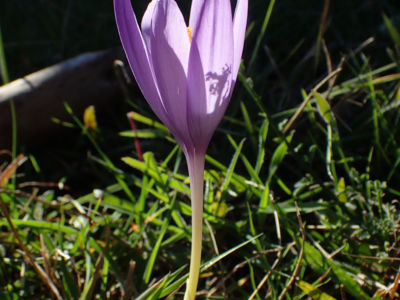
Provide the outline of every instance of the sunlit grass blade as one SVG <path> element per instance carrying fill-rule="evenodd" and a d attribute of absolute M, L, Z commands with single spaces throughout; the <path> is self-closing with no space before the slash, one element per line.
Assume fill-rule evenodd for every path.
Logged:
<path fill-rule="evenodd" d="M 248 172 L 251 177 L 251 178 L 255 183 L 262 184 L 262 182 L 257 173 L 255 169 L 254 169 L 249 161 L 246 156 L 242 153 L 240 153 L 240 157 Z M 240 145 L 238 146 L 236 142 L 229 136 L 228 135 L 229 140 L 233 147 L 237 150 Z"/>
<path fill-rule="evenodd" d="M 132 138 L 149 139 L 161 138 L 165 137 L 165 131 L 164 131 L 160 129 L 143 129 L 141 130 L 131 131 L 133 130 L 126 131 L 119 132 L 120 136 Z"/>
<path fill-rule="evenodd" d="M 259 204 L 259 211 L 262 212 L 266 212 L 267 206 L 268 208 L 270 198 L 269 191 L 269 187 L 272 179 L 279 166 L 282 162 L 287 153 L 289 145 L 288 145 L 291 141 L 293 135 L 290 135 L 285 139 L 281 141 L 279 145 L 275 150 L 272 156 L 269 167 L 268 172 L 268 176 L 265 185 L 264 193 L 263 194 Z"/>
<path fill-rule="evenodd" d="M 261 234 L 260 234 L 256 236 L 251 238 L 240 244 L 228 250 L 207 262 L 203 263 L 203 264 L 200 269 L 201 273 L 206 271 L 214 265 L 236 251 L 261 237 L 263 235 Z M 164 297 L 168 295 L 174 291 L 186 281 L 189 275 L 188 273 L 173 283 L 168 286 L 161 294 L 161 297 Z"/>
<path fill-rule="evenodd" d="M 314 299 L 325 300 L 335 300 L 337 299 L 333 297 L 326 293 L 322 292 L 319 288 L 312 285 L 305 281 L 302 281 L 302 280 L 297 283 L 297 286 L 301 289 L 308 295 Z"/>
<path fill-rule="evenodd" d="M 266 145 L 265 145 L 268 133 L 269 127 L 269 120 L 266 116 L 259 131 L 258 144 L 258 149 L 257 160 L 255 166 L 255 171 L 258 175 L 259 174 L 264 162 Z"/>
<path fill-rule="evenodd" d="M 324 257 L 322 253 L 306 241 L 305 246 L 304 258 L 308 265 L 315 271 L 322 275 L 330 269 L 334 276 L 330 277 L 339 284 L 343 284 L 347 292 L 357 299 L 370 299 L 370 298 L 357 282 L 333 260 L 328 258 Z"/>
<path fill-rule="evenodd" d="M 167 290 L 168 292 L 168 286 L 166 289 L 165 286 L 170 284 L 175 278 L 179 276 L 186 267 L 187 266 L 183 266 L 174 272 L 165 276 L 160 280 L 147 289 L 141 294 L 136 298 L 137 300 L 144 299 L 149 299 L 146 297 L 150 297 L 150 295 L 156 295 L 156 294 L 160 297 L 164 297 L 169 294 L 173 292 L 173 291 L 166 293 Z"/>
<path fill-rule="evenodd" d="M 71 227 L 65 225 L 61 225 L 56 223 L 42 221 L 30 220 L 21 220 L 13 219 L 12 221 L 14 226 L 19 227 L 24 227 L 41 230 L 47 230 L 57 232 L 59 231 L 65 234 L 78 235 L 79 233 L 77 230 Z M 0 219 L 0 224 L 3 226 L 7 226 L 7 221 L 3 219 Z"/>
<path fill-rule="evenodd" d="M 383 14 L 383 18 L 386 28 L 387 28 L 394 43 L 398 53 L 399 56 L 400 54 L 400 34 L 396 28 L 386 14 Z"/>
<path fill-rule="evenodd" d="M 240 104 L 240 109 L 241 109 L 245 124 L 246 128 L 248 132 L 248 135 L 253 146 L 254 147 L 256 147 L 256 139 L 254 134 L 255 132 L 254 126 L 251 121 L 250 118 L 249 113 L 243 101 L 241 101 Z"/>
<path fill-rule="evenodd" d="M 122 158 L 122 162 L 123 161 L 130 166 L 143 172 L 147 174 L 157 181 L 159 184 L 163 184 L 163 182 L 168 182 L 168 183 L 170 187 L 179 191 L 185 194 L 189 195 L 190 193 L 188 186 L 177 180 L 173 178 L 170 178 L 167 174 L 163 173 L 161 173 L 159 169 L 156 167 L 155 168 L 149 167 L 146 166 L 146 163 L 142 162 L 139 160 L 129 157 L 126 157 Z"/>
<path fill-rule="evenodd" d="M 156 258 L 160 250 L 164 236 L 167 231 L 169 221 L 168 218 L 166 220 L 165 218 L 159 234 L 156 244 L 155 244 L 147 263 L 143 276 L 144 283 L 148 284 L 149 281 L 153 270 Z"/>
<path fill-rule="evenodd" d="M 230 182 L 234 173 L 234 170 L 236 166 L 238 159 L 244 144 L 245 140 L 246 139 L 242 139 L 242 140 L 236 149 L 236 150 L 232 158 L 226 173 L 225 179 L 222 185 L 222 192 L 223 192 L 228 189 Z M 232 137 L 228 136 L 228 139 L 232 140 Z"/>

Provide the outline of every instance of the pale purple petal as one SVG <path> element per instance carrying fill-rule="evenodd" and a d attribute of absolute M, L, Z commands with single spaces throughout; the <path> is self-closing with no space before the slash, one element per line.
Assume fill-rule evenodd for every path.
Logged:
<path fill-rule="evenodd" d="M 150 42 L 150 38 L 152 30 L 152 26 L 151 26 L 154 10 L 156 6 L 156 1 L 150 1 L 142 19 L 141 26 L 143 39 L 144 39 L 149 55 L 150 57 L 151 55 Z"/>
<path fill-rule="evenodd" d="M 198 145 L 207 145 L 214 131 L 222 117 L 229 101 L 232 83 L 233 51 L 233 30 L 230 0 L 209 0 L 202 3 L 201 9 L 199 1 L 193 3 L 191 14 L 199 13 L 199 16 L 191 18 L 193 26 L 193 40 L 190 55 L 189 63 L 188 86 L 188 121 L 190 125 L 192 140 Z"/>
<path fill-rule="evenodd" d="M 174 52 L 176 56 L 179 60 L 186 73 L 188 63 L 190 47 L 190 42 L 187 25 L 186 24 L 183 16 L 175 0 L 156 0 L 156 8 L 154 12 L 152 27 L 153 32 L 158 31 L 163 40 L 165 40 Z M 157 24 L 154 23 L 156 20 Z"/>
<path fill-rule="evenodd" d="M 236 80 L 237 75 L 240 65 L 243 49 L 246 29 L 248 9 L 248 0 L 238 0 L 236 5 L 233 22 L 233 31 L 234 51 L 234 55 L 232 71 L 232 76 L 233 80 Z"/>
<path fill-rule="evenodd" d="M 219 106 L 223 105 L 229 95 L 232 82 L 233 52 L 233 29 L 230 0 L 209 0 L 204 2 L 201 12 L 199 20 L 193 29 L 193 40 L 197 44 L 205 77 L 207 93 L 207 113 L 211 113 Z"/>
<path fill-rule="evenodd" d="M 215 126 L 209 122 L 207 114 L 207 99 L 204 70 L 201 63 L 200 54 L 195 40 L 192 42 L 189 62 L 188 81 L 187 85 L 188 91 L 188 102 L 187 111 L 189 116 L 188 121 L 191 137 L 196 147 L 204 147 L 204 149 L 198 149 L 205 151 L 208 145 L 210 139 L 215 129 Z"/>
<path fill-rule="evenodd" d="M 129 64 L 137 82 L 144 96 L 158 117 L 168 126 L 169 123 L 165 113 L 163 107 L 155 81 L 153 77 L 148 55 L 138 24 L 131 6 L 130 0 L 115 0 L 114 3 L 115 16 L 120 38 L 128 60 Z"/>
<path fill-rule="evenodd" d="M 152 35 L 150 38 L 152 63 L 159 90 L 162 96 L 162 100 L 172 126 L 171 130 L 179 142 L 190 143 L 190 135 L 188 130 L 186 104 L 187 94 L 187 79 L 186 74 L 188 62 L 190 44 L 186 26 L 182 15 L 175 1 L 173 0 L 158 0 L 154 12 L 152 20 Z"/>
<path fill-rule="evenodd" d="M 193 28 L 192 29 L 196 28 L 197 25 L 200 19 L 202 10 L 203 10 L 205 1 L 203 0 L 193 0 L 191 6 L 190 16 L 189 23 L 189 27 Z"/>

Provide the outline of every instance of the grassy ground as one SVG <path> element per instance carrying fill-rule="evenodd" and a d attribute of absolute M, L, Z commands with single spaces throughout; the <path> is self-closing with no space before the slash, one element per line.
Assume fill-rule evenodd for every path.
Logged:
<path fill-rule="evenodd" d="M 400 162 L 399 132 L 400 106 L 400 7 L 392 1 L 270 1 L 252 0 L 243 66 L 230 107 L 209 148 L 206 166 L 203 267 L 198 299 L 398 299 L 399 269 L 400 176 L 398 169 Z M 2 153 L 0 173 L 0 299 L 182 299 L 190 249 L 190 212 L 188 179 L 183 155 L 174 141 L 146 106 L 137 103 L 138 94 L 130 94 L 127 103 L 113 112 L 122 120 L 112 128 L 104 125 L 109 123 L 99 116 L 97 131 L 85 130 L 81 118 L 70 111 L 73 139 L 71 143 L 53 145 L 58 161 L 43 157 L 41 150 L 25 151 L 30 145 L 20 145 L 19 167 L 13 180 L 14 165 L 7 154 Z M 84 51 L 119 46 L 112 14 L 111 1 L 43 1 L 3 1 L 0 5 L 0 24 L 3 36 L 6 61 L 11 79 Z M 139 159 L 125 115 L 128 110 L 133 110 L 144 161 Z M 136 8 L 139 16 L 145 7 L 139 3 Z M 29 21 L 26 26 L 20 21 L 21 17 Z"/>

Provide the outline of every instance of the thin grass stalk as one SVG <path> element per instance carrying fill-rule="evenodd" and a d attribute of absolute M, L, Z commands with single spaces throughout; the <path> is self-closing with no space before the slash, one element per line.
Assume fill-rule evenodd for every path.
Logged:
<path fill-rule="evenodd" d="M 16 160 L 17 154 L 17 120 L 14 102 L 13 99 L 10 99 L 10 108 L 12 123 L 12 146 L 11 150 L 12 154 L 12 161 Z M 9 81 L 9 76 L 6 62 L 2 32 L 0 27 L 0 71 L 2 79 L 4 84 L 7 84 Z M 17 175 L 13 174 L 11 179 L 12 185 L 12 189 L 15 189 L 16 183 L 16 176 Z"/>
<path fill-rule="evenodd" d="M 1 26 L 0 28 L 0 74 L 2 78 L 3 83 L 5 84 L 9 82 L 9 79 L 7 67 L 5 56 L 4 45 L 2 35 Z"/>

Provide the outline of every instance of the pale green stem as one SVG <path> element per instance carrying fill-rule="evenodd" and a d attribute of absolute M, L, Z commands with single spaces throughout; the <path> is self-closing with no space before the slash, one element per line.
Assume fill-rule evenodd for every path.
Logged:
<path fill-rule="evenodd" d="M 201 262 L 202 236 L 203 201 L 204 170 L 205 156 L 204 152 L 198 153 L 195 151 L 186 155 L 190 180 L 192 215 L 192 242 L 191 247 L 190 268 L 189 277 L 187 283 L 187 288 L 185 293 L 184 300 L 191 300 L 195 299 L 195 294 L 196 294 Z"/>

